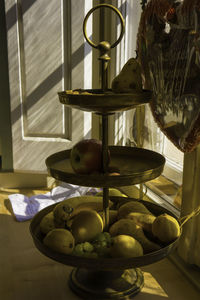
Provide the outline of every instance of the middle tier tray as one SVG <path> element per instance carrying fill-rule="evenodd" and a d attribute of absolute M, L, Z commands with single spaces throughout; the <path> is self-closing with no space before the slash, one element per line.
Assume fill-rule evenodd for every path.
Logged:
<path fill-rule="evenodd" d="M 141 148 L 134 147 L 114 146 L 109 146 L 110 154 L 110 163 L 109 165 L 114 167 L 119 170 L 119 175 L 105 174 L 101 173 L 88 175 L 82 175 L 75 173 L 72 169 L 70 161 L 70 154 L 71 150 L 66 150 L 53 154 L 46 159 L 46 163 L 49 174 L 51 176 L 58 180 L 72 184 L 85 186 L 92 187 L 111 187 L 131 185 L 142 183 L 153 179 L 157 177 L 162 173 L 164 166 L 165 162 L 165 158 L 160 154 L 153 151 Z"/>

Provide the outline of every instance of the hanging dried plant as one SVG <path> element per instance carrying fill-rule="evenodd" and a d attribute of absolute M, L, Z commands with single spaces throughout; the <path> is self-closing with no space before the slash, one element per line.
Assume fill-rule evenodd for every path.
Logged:
<path fill-rule="evenodd" d="M 143 11 L 147 2 L 147 0 L 142 0 L 140 4 L 141 4 L 142 9 Z"/>
<path fill-rule="evenodd" d="M 150 0 L 146 5 L 141 15 L 137 38 L 137 48 L 138 60 L 142 67 L 144 83 L 144 87 L 153 91 L 153 98 L 150 104 L 151 110 L 155 120 L 163 132 L 178 148 L 184 152 L 192 151 L 200 141 L 200 87 L 199 83 L 200 73 L 200 0 L 185 0 L 181 1 L 171 0 Z"/>
<path fill-rule="evenodd" d="M 195 7 L 199 9 L 200 9 L 200 0 L 185 0 L 182 5 L 182 9 L 181 9 L 183 14 L 187 14 L 188 13 Z"/>
<path fill-rule="evenodd" d="M 167 0 L 161 0 L 163 1 L 157 0 L 152 0 L 147 3 L 147 4 L 144 11 L 144 18 L 147 22 L 153 15 L 156 15 L 157 17 L 162 19 L 165 15 L 166 13 L 170 8 L 172 6 L 171 1 Z"/>

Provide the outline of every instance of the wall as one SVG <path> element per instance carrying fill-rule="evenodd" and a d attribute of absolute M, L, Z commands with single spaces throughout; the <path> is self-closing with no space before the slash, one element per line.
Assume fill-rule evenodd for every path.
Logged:
<path fill-rule="evenodd" d="M 12 170 L 12 142 L 11 131 L 10 110 L 9 87 L 8 68 L 7 49 L 6 28 L 5 21 L 5 17 L 4 0 L 0 0 L 0 44 L 1 45 L 0 50 L 0 64 L 1 68 L 0 77 L 0 154 L 2 161 L 2 167 L 1 171 L 8 171 Z"/>

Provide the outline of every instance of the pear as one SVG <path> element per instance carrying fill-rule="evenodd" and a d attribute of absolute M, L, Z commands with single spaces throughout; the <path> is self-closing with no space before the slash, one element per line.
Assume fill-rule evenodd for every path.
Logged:
<path fill-rule="evenodd" d="M 177 220 L 172 216 L 166 213 L 157 216 L 152 225 L 152 232 L 154 236 L 158 238 L 161 242 L 168 243 L 170 243 L 180 236 L 180 226 Z"/>
<path fill-rule="evenodd" d="M 116 196 L 127 197 L 127 195 L 126 195 L 119 190 L 115 188 L 109 188 L 109 196 Z M 103 196 L 103 191 L 101 191 L 97 193 L 96 196 Z"/>
<path fill-rule="evenodd" d="M 160 246 L 147 238 L 144 233 L 142 227 L 136 224 L 133 220 L 127 219 L 121 219 L 119 220 L 110 226 L 109 231 L 109 232 L 112 237 L 114 236 L 121 235 L 121 234 L 128 235 L 133 237 L 142 245 L 144 252 L 144 253 L 148 253 L 160 249 Z"/>
<path fill-rule="evenodd" d="M 103 231 L 103 221 L 101 217 L 96 211 L 92 210 L 82 210 L 72 219 L 71 230 L 72 233 L 75 239 L 75 243 L 82 243 L 87 241 L 91 241 L 93 239 L 100 233 Z"/>
<path fill-rule="evenodd" d="M 78 206 L 83 203 L 93 202 L 98 203 L 102 203 L 103 198 L 101 197 L 96 196 L 92 195 L 82 195 L 84 196 L 80 196 L 69 198 L 65 200 L 62 201 L 68 203 L 68 205 L 72 207 L 72 208 L 76 208 Z"/>
<path fill-rule="evenodd" d="M 55 219 L 54 217 L 54 220 L 55 228 L 64 228 L 68 227 L 67 221 Z"/>
<path fill-rule="evenodd" d="M 61 253 L 68 254 L 72 253 L 74 246 L 75 243 L 74 238 L 70 231 L 66 229 L 57 228 L 48 232 L 44 239 L 43 240 L 44 245 L 57 252 Z"/>
<path fill-rule="evenodd" d="M 78 208 L 78 206 L 82 206 L 83 209 L 85 205 L 85 207 L 89 205 L 93 210 L 96 204 L 99 210 L 102 206 L 103 199 L 101 197 L 89 195 L 83 195 L 85 196 L 81 196 L 69 198 L 64 200 L 60 202 L 54 207 L 53 211 L 54 217 L 58 224 L 63 223 L 61 222 L 66 221 L 68 220 L 75 209 L 76 208 Z"/>
<path fill-rule="evenodd" d="M 109 225 L 113 225 L 112 224 L 117 221 L 117 216 L 118 212 L 115 210 L 110 209 L 109 212 Z M 99 214 L 102 218 L 103 220 L 103 211 L 98 212 Z"/>
<path fill-rule="evenodd" d="M 143 249 L 140 243 L 134 238 L 128 235 L 118 235 L 113 238 L 112 239 L 110 250 L 110 255 L 113 257 L 119 257 L 126 258 L 142 256 L 143 254 Z"/>
<path fill-rule="evenodd" d="M 143 213 L 137 212 L 131 212 L 124 217 L 133 221 L 138 225 L 140 225 L 143 229 L 144 230 L 150 233 L 152 233 L 152 225 L 154 221 L 157 218 L 154 215 L 150 214 Z"/>
<path fill-rule="evenodd" d="M 51 212 L 45 215 L 40 222 L 40 231 L 45 234 L 46 234 L 50 231 L 55 228 L 54 217 L 52 210 Z"/>
<path fill-rule="evenodd" d="M 141 69 L 140 65 L 137 60 L 138 59 L 132 58 L 127 61 L 127 62 L 124 66 L 119 74 L 113 79 L 112 84 L 112 90 L 117 93 L 130 93 L 135 91 L 137 92 L 141 92 L 142 90 L 142 82 Z"/>
<path fill-rule="evenodd" d="M 144 204 L 138 201 L 130 201 L 126 203 L 121 205 L 118 210 L 118 219 L 124 218 L 129 214 L 132 212 L 137 212 L 145 214 L 152 214 L 145 206 Z"/>
<path fill-rule="evenodd" d="M 69 218 L 73 210 L 73 208 L 69 205 L 67 201 L 63 201 L 61 202 L 54 207 L 53 212 L 54 217 L 58 224 L 59 223 L 63 223 L 63 221 L 67 221 Z"/>
<path fill-rule="evenodd" d="M 70 218 L 74 216 L 80 212 L 80 211 L 85 210 L 94 210 L 98 212 L 102 211 L 103 209 L 103 200 L 100 202 L 88 202 L 79 204 L 76 208 L 75 207 L 72 213 L 71 212 Z M 111 207 L 112 203 L 113 202 L 109 201 L 109 207 Z"/>

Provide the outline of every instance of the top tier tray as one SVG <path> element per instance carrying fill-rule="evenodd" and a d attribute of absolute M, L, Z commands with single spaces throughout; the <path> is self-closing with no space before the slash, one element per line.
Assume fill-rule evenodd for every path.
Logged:
<path fill-rule="evenodd" d="M 142 90 L 141 92 L 129 93 L 115 93 L 109 89 L 105 91 L 101 89 L 89 89 L 85 90 L 63 91 L 58 93 L 60 102 L 64 104 L 73 108 L 77 108 L 81 110 L 98 113 L 113 113 L 119 111 L 123 111 L 128 110 L 134 108 L 139 105 L 147 103 L 151 100 L 152 92 L 148 90 Z"/>

